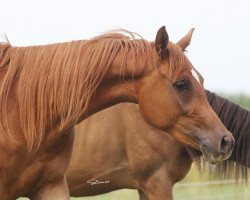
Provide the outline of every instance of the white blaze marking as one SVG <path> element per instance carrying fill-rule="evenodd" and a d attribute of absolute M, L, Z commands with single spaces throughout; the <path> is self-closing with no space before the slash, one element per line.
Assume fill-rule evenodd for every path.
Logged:
<path fill-rule="evenodd" d="M 198 75 L 194 69 L 192 69 L 191 72 L 195 79 L 200 83 L 200 80 Z"/>

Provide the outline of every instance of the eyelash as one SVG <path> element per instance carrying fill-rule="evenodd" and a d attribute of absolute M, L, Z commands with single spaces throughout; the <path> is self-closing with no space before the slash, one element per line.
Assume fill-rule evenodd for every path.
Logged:
<path fill-rule="evenodd" d="M 186 80 L 178 80 L 180 81 L 176 81 L 174 84 L 174 88 L 178 91 L 181 92 L 189 89 L 189 82 Z"/>

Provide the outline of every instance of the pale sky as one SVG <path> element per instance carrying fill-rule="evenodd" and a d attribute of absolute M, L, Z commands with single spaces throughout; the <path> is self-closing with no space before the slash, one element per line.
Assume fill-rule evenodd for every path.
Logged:
<path fill-rule="evenodd" d="M 121 1 L 115 0 L 44 0 L 40 1 L 30 0 L 0 0 L 0 31 L 6 33 L 12 45 L 17 46 L 44 44 L 82 39 L 87 39 L 114 28 L 122 28 L 138 33 L 148 40 L 153 42 L 157 31 L 160 26 L 165 25 L 167 29 L 171 41 L 176 42 L 192 28 L 195 28 L 192 41 L 187 54 L 190 60 L 196 68 L 203 76 L 205 80 L 205 87 L 214 91 L 228 93 L 239 93 L 244 92 L 250 96 L 250 0 L 174 0 L 170 1 L 164 0 L 146 0 L 142 1 L 130 0 L 125 0 Z"/>

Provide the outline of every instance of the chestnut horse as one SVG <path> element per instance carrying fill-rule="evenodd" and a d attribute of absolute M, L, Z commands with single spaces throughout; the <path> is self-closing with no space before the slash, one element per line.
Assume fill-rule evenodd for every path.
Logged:
<path fill-rule="evenodd" d="M 144 122 L 139 114 L 138 106 L 124 103 L 108 109 L 93 116 L 84 122 L 76 126 L 76 138 L 71 161 L 67 170 L 66 174 L 71 196 L 88 196 L 101 194 L 123 188 L 138 189 L 140 200 L 168 200 L 172 199 L 172 189 L 175 183 L 184 178 L 187 174 L 193 161 L 192 159 L 196 152 L 191 152 L 192 150 L 179 143 L 171 136 L 150 126 Z M 233 133 L 236 140 L 236 147 L 229 159 L 237 163 L 236 165 L 229 161 L 224 161 L 222 165 L 218 165 L 219 174 L 226 176 L 232 173 L 237 180 L 240 177 L 247 178 L 247 169 L 250 165 L 250 112 L 231 102 L 226 99 L 207 91 L 207 97 L 212 107 L 229 130 Z M 88 160 L 88 162 L 81 162 L 84 160 Z"/>
<path fill-rule="evenodd" d="M 0 200 L 11 200 L 23 196 L 38 200 L 69 199 L 68 188 L 64 174 L 70 159 L 74 140 L 73 127 L 78 123 L 96 112 L 121 102 L 139 103 L 140 113 L 148 123 L 157 128 L 166 131 L 180 141 L 202 151 L 206 160 L 212 163 L 217 163 L 229 157 L 231 153 L 234 142 L 232 135 L 223 125 L 208 103 L 204 91 L 202 77 L 193 67 L 183 52 L 191 41 L 192 30 L 176 44 L 170 42 L 164 26 L 157 31 L 155 42 L 149 42 L 141 38 L 136 39 L 134 34 L 127 32 L 129 36 L 119 33 L 111 33 L 98 36 L 92 39 L 40 46 L 20 47 L 13 47 L 8 44 L 0 44 L 0 105 L 1 109 L 0 122 Z"/>

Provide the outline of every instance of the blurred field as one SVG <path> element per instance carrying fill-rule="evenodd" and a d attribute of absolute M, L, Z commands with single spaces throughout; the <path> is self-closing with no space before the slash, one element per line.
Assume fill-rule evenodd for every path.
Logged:
<path fill-rule="evenodd" d="M 237 200 L 250 200 L 250 186 L 246 186 L 242 184 L 236 184 L 231 180 L 222 182 L 215 177 L 211 178 L 206 171 L 199 173 L 195 166 L 193 166 L 189 173 L 184 180 L 175 185 L 174 190 L 174 200 Z M 139 200 L 138 195 L 136 190 L 127 190 L 125 189 L 98 196 L 93 197 L 75 198 L 70 198 L 73 200 Z M 250 97 L 242 94 L 240 95 L 222 95 L 235 102 L 247 109 L 250 109 Z M 19 200 L 23 200 L 26 198 L 19 198 Z"/>
<path fill-rule="evenodd" d="M 237 103 L 243 107 L 249 110 L 250 110 L 250 96 L 244 94 L 234 95 L 229 95 L 221 94 L 221 96 L 223 96 L 227 98 L 236 103 Z"/>

